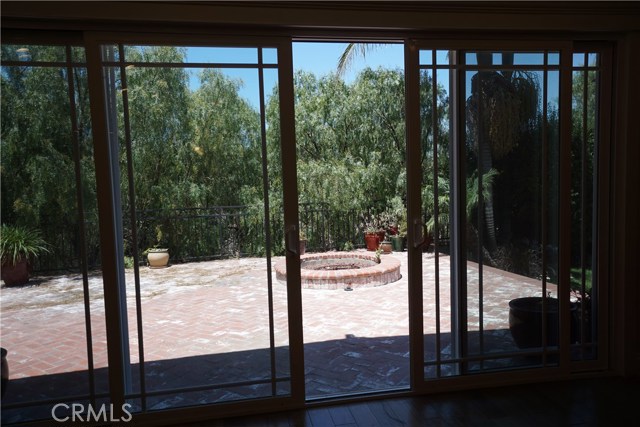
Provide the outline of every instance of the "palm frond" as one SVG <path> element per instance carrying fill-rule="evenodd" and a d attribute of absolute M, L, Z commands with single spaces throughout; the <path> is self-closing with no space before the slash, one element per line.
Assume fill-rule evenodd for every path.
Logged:
<path fill-rule="evenodd" d="M 356 58 L 360 58 L 364 59 L 369 52 L 385 45 L 378 43 L 349 43 L 339 58 L 337 68 L 337 73 L 339 76 L 343 76 L 345 72 L 349 69 Z"/>
<path fill-rule="evenodd" d="M 467 218 L 471 216 L 473 211 L 480 202 L 480 194 L 478 191 L 478 177 L 477 173 L 475 173 L 467 179 L 467 198 L 466 202 L 467 204 L 466 208 Z M 482 197 L 484 201 L 492 197 L 492 188 L 495 177 L 499 174 L 498 171 L 492 168 L 482 176 Z"/>

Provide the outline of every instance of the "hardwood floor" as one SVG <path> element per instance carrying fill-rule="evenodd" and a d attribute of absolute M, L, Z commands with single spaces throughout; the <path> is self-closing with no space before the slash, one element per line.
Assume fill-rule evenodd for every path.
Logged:
<path fill-rule="evenodd" d="M 640 379 L 601 378 L 595 379 L 525 385 L 428 395 L 416 397 L 397 398 L 310 408 L 302 410 L 189 424 L 184 427 L 237 427 L 260 426 L 289 427 L 334 427 L 393 426 L 444 426 L 448 427 L 487 426 L 547 427 L 558 426 L 586 427 L 597 426 L 623 427 L 640 425 Z"/>

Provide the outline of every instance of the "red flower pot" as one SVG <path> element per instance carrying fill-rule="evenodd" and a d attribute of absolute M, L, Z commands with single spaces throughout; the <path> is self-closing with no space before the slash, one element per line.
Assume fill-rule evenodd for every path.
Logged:
<path fill-rule="evenodd" d="M 378 248 L 380 240 L 379 239 L 379 235 L 371 233 L 373 234 L 365 234 L 365 241 L 367 249 L 367 250 L 372 251 L 376 251 Z"/>

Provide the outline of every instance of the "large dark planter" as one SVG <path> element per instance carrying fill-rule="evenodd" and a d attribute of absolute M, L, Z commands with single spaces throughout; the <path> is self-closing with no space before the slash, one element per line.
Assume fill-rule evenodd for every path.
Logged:
<path fill-rule="evenodd" d="M 543 297 L 525 297 L 516 299 L 509 301 L 509 325 L 510 331 L 517 346 L 522 349 L 529 348 L 537 348 L 542 347 L 542 341 Z M 547 346 L 557 346 L 559 341 L 558 337 L 559 333 L 559 314 L 558 310 L 559 304 L 557 298 L 546 298 L 546 324 Z M 574 316 L 572 313 L 572 337 L 574 334 Z M 571 309 L 573 313 L 577 307 L 573 303 Z"/>
<path fill-rule="evenodd" d="M 299 255 L 304 255 L 306 252 L 306 248 L 307 240 L 299 240 Z"/>
<path fill-rule="evenodd" d="M 1 352 L 1 373 L 0 396 L 3 397 L 6 391 L 9 377 L 9 369 L 8 362 L 6 358 L 7 354 L 7 350 L 4 348 L 0 348 Z"/>
<path fill-rule="evenodd" d="M 403 237 L 399 235 L 391 235 L 390 238 L 392 243 L 393 249 L 393 251 L 400 252 L 402 252 L 404 249 L 403 245 L 404 241 Z"/>
<path fill-rule="evenodd" d="M 28 259 L 23 258 L 14 265 L 7 263 L 2 264 L 2 268 L 1 277 L 4 281 L 7 286 L 14 286 L 21 285 L 25 284 L 29 282 L 29 270 Z"/>
<path fill-rule="evenodd" d="M 512 300 L 509 303 L 509 329 L 516 344 L 520 349 L 542 347 L 542 320 L 543 316 L 542 309 L 543 297 L 526 297 Z M 557 346 L 558 342 L 558 328 L 559 324 L 558 311 L 558 300 L 554 298 L 547 298 L 547 312 L 546 316 L 547 342 L 547 346 Z"/>

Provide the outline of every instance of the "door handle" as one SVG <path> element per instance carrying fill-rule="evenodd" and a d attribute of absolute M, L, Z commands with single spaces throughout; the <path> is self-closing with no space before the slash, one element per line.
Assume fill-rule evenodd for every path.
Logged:
<path fill-rule="evenodd" d="M 424 232 L 424 223 L 419 219 L 415 219 L 413 223 L 414 228 L 413 233 L 414 231 L 414 248 L 417 249 L 421 247 L 426 243 L 427 239 L 427 233 Z"/>
<path fill-rule="evenodd" d="M 296 224 L 288 226 L 286 231 L 287 251 L 295 255 L 299 254 L 298 232 Z"/>

